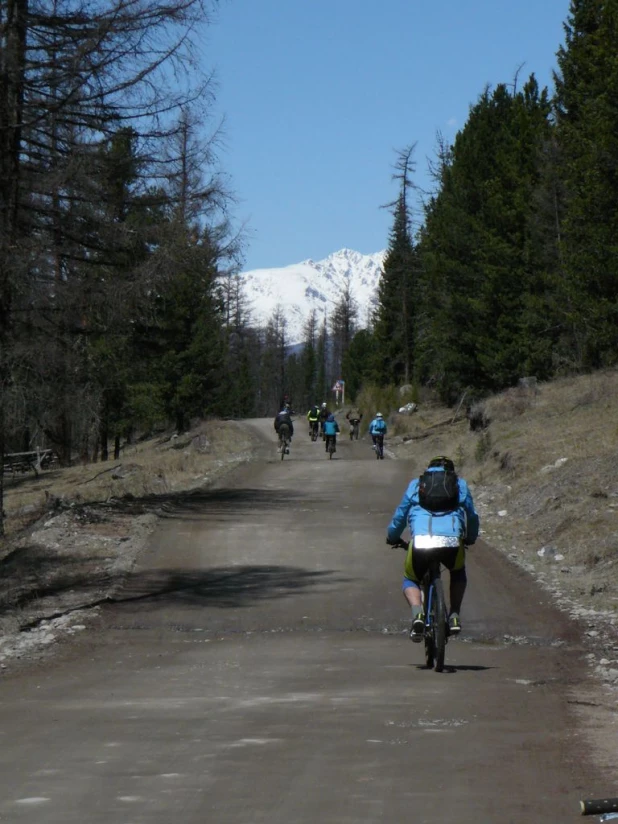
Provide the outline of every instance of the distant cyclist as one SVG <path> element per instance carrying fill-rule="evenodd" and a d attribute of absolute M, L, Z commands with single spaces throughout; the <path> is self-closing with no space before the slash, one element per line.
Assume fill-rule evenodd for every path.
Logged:
<path fill-rule="evenodd" d="M 371 422 L 368 430 L 373 442 L 373 448 L 376 450 L 378 438 L 382 438 L 383 439 L 387 432 L 387 425 L 383 418 L 383 413 L 377 412 L 375 417 Z"/>
<path fill-rule="evenodd" d="M 315 431 L 316 438 L 318 430 L 320 415 L 320 411 L 317 405 L 313 404 L 307 413 L 307 419 L 309 423 L 309 434 L 311 438 Z"/>
<path fill-rule="evenodd" d="M 324 436 L 324 424 L 327 419 L 331 413 L 327 406 L 325 402 L 321 406 L 319 415 L 320 427 L 320 433 L 323 438 Z"/>
<path fill-rule="evenodd" d="M 358 439 L 360 422 L 362 421 L 363 415 L 361 411 L 355 407 L 350 409 L 346 415 L 346 419 L 350 426 L 350 439 L 354 438 Z"/>
<path fill-rule="evenodd" d="M 283 447 L 283 441 L 284 435 L 288 435 L 290 442 L 294 432 L 293 424 L 289 408 L 286 406 L 275 416 L 274 423 L 274 428 L 277 433 L 279 440 L 279 452 Z"/>
<path fill-rule="evenodd" d="M 329 445 L 332 441 L 334 447 L 333 451 L 336 451 L 336 437 L 340 430 L 339 426 L 333 414 L 330 414 L 324 423 L 325 442 L 326 440 L 325 448 L 327 453 L 329 450 Z"/>
<path fill-rule="evenodd" d="M 403 594 L 412 611 L 411 640 L 417 642 L 423 639 L 424 619 L 420 584 L 431 559 L 436 558 L 450 570 L 450 597 L 449 628 L 450 634 L 455 635 L 461 631 L 460 613 L 467 582 L 465 563 L 465 545 L 474 543 L 478 537 L 479 521 L 470 491 L 465 480 L 455 474 L 453 461 L 445 456 L 438 456 L 431 460 L 426 471 L 409 484 L 387 530 L 387 543 L 396 544 L 406 526 L 410 526 L 411 540 L 406 558 L 403 585 Z M 423 538 L 428 536 L 440 545 L 440 538 L 444 539 L 442 546 L 423 548 Z M 449 545 L 448 538 L 456 539 L 454 546 Z"/>

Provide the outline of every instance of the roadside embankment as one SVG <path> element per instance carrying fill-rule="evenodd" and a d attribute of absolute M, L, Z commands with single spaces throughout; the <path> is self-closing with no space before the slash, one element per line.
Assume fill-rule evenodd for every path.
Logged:
<path fill-rule="evenodd" d="M 486 542 L 534 576 L 553 597 L 559 607 L 582 625 L 600 674 L 612 690 L 618 690 L 618 476 L 615 469 L 618 434 L 618 371 L 612 370 L 537 385 L 512 389 L 486 400 L 477 411 L 482 425 L 473 432 L 465 416 L 454 420 L 452 409 L 419 405 L 419 411 L 405 420 L 399 415 L 389 445 L 399 460 L 410 461 L 411 476 L 417 474 L 434 454 L 448 454 L 455 460 L 458 471 L 470 484 L 481 519 L 482 535 Z M 531 608 L 522 592 L 522 609 Z"/>
<path fill-rule="evenodd" d="M 99 606 L 110 599 L 134 565 L 161 516 L 187 496 L 221 481 L 233 469 L 254 459 L 264 444 L 258 433 L 240 422 L 206 421 L 183 435 L 166 434 L 125 448 L 119 461 L 90 464 L 8 479 L 6 501 L 8 536 L 0 550 L 0 669 L 17 660 L 37 660 L 49 653 L 55 642 L 84 629 L 97 617 Z"/>

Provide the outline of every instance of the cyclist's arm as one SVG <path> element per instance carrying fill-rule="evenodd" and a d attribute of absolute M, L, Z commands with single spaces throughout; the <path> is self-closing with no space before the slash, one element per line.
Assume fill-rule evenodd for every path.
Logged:
<path fill-rule="evenodd" d="M 399 505 L 396 510 L 390 523 L 387 529 L 387 539 L 390 541 L 395 541 L 399 539 L 404 530 L 407 525 L 408 519 L 408 515 L 413 504 L 414 485 L 418 482 L 413 480 L 406 490 Z"/>
<path fill-rule="evenodd" d="M 460 485 L 463 499 L 462 504 L 467 516 L 467 523 L 465 540 L 467 545 L 471 545 L 475 543 L 478 537 L 479 531 L 479 517 L 475 509 L 473 499 L 466 482 L 460 478 Z"/>

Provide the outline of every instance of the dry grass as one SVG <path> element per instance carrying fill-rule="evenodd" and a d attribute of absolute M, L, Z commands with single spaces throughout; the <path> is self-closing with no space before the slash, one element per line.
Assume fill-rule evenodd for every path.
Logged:
<path fill-rule="evenodd" d="M 7 535 L 14 535 L 51 508 L 57 502 L 84 504 L 132 496 L 137 498 L 199 487 L 231 458 L 241 459 L 250 452 L 252 444 L 247 429 L 233 422 L 210 421 L 202 423 L 192 431 L 175 439 L 169 434 L 128 446 L 123 451 L 120 459 L 46 471 L 37 478 L 30 474 L 18 475 L 12 480 L 9 474 L 5 494 L 5 509 L 7 513 Z"/>
<path fill-rule="evenodd" d="M 471 485 L 480 511 L 485 538 L 508 555 L 540 571 L 561 590 L 592 605 L 618 603 L 618 371 L 612 370 L 538 385 L 537 391 L 512 389 L 487 400 L 484 405 L 490 424 L 484 431 L 472 432 L 466 420 L 451 422 L 453 410 L 427 408 L 397 424 L 397 431 L 411 438 L 398 448 L 399 457 L 409 459 L 414 474 L 434 454 L 450 454 Z M 552 549 L 544 556 L 537 555 L 544 546 Z M 558 562 L 552 560 L 555 554 L 564 557 Z"/>

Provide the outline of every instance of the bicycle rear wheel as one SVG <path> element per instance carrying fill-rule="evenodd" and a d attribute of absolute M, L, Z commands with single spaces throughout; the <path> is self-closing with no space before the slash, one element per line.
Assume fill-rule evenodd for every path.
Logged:
<path fill-rule="evenodd" d="M 445 658 L 446 638 L 446 624 L 447 620 L 443 584 L 442 580 L 439 577 L 433 580 L 433 599 L 431 621 L 432 625 L 431 627 L 434 649 L 435 665 L 434 669 L 438 672 L 443 671 Z"/>
<path fill-rule="evenodd" d="M 287 441 L 284 437 L 281 441 L 281 452 L 280 456 L 282 461 L 283 461 L 286 451 L 287 447 Z"/>
<path fill-rule="evenodd" d="M 435 646 L 432 628 L 433 622 L 432 614 L 434 609 L 435 594 L 431 582 L 428 577 L 423 582 L 422 587 L 423 591 L 422 595 L 425 614 L 424 647 L 426 667 L 433 670 L 435 658 Z"/>

